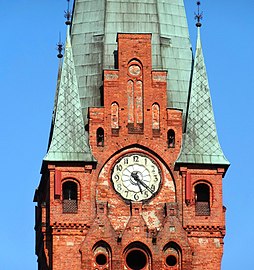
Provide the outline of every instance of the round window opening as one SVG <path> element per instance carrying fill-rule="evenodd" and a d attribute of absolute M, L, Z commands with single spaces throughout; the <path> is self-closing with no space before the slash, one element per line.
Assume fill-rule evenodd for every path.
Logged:
<path fill-rule="evenodd" d="M 106 255 L 102 254 L 98 254 L 96 257 L 96 263 L 99 265 L 105 265 L 107 263 L 107 259 Z"/>
<path fill-rule="evenodd" d="M 127 266 L 133 270 L 138 270 L 142 269 L 146 266 L 147 262 L 147 258 L 145 254 L 145 253 L 140 250 L 132 250 L 127 254 L 126 261 Z"/>
<path fill-rule="evenodd" d="M 167 256 L 166 260 L 166 264 L 169 266 L 175 266 L 177 263 L 177 258 L 175 256 L 171 255 Z"/>

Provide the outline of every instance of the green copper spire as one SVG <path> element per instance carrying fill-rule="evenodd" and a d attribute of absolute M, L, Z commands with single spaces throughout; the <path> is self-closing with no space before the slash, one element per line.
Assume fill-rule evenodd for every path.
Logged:
<path fill-rule="evenodd" d="M 117 68 L 115 56 L 117 48 L 117 33 L 152 33 L 152 59 L 153 69 L 162 69 L 168 71 L 168 87 L 167 94 L 169 107 L 178 108 L 183 110 L 184 120 L 186 112 L 192 65 L 192 54 L 186 16 L 183 0 L 88 0 L 75 0 L 73 15 L 71 36 L 72 40 L 73 51 L 82 109 L 85 123 L 87 122 L 87 108 L 90 107 L 103 105 L 101 98 L 102 86 L 102 75 L 103 69 L 112 69 Z"/>
<path fill-rule="evenodd" d="M 59 72 L 58 86 L 57 88 L 52 122 L 51 135 L 48 152 L 44 159 L 46 161 L 92 161 L 93 159 L 90 149 L 87 144 L 87 139 L 85 135 L 84 124 L 81 109 L 76 76 L 69 33 L 69 26 L 67 29 L 67 36 L 64 57 L 62 68 Z"/>
<path fill-rule="evenodd" d="M 194 63 L 194 67 L 189 104 L 186 127 L 186 133 L 184 134 L 183 141 L 182 150 L 176 163 L 195 164 L 212 164 L 228 166 L 229 164 L 228 160 L 225 158 L 218 140 L 212 105 L 205 64 L 202 49 L 200 35 L 200 21 L 198 25 L 198 33 L 196 51 Z"/>

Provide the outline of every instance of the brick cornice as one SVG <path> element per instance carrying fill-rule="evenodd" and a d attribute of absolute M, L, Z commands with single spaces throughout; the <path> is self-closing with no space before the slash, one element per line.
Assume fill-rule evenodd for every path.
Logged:
<path fill-rule="evenodd" d="M 52 226 L 52 230 L 55 231 L 53 230 L 66 229 L 74 229 L 85 230 L 90 228 L 90 226 L 86 224 L 80 223 L 59 223 L 55 222 Z"/>
<path fill-rule="evenodd" d="M 203 232 L 214 233 L 219 232 L 223 235 L 221 236 L 225 236 L 225 230 L 226 230 L 225 226 L 220 226 L 198 225 L 186 225 L 188 226 L 184 226 L 184 230 L 189 233 L 198 232 Z"/>

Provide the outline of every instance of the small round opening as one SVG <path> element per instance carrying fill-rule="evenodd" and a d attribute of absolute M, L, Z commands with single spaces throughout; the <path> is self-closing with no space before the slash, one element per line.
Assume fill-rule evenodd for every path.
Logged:
<path fill-rule="evenodd" d="M 138 270 L 142 269 L 146 266 L 147 262 L 147 258 L 145 254 L 145 253 L 140 250 L 131 250 L 127 255 L 126 260 L 127 266 L 133 270 Z"/>
<path fill-rule="evenodd" d="M 166 264 L 169 266 L 175 266 L 177 263 L 177 258 L 175 256 L 171 255 L 167 256 L 166 260 Z"/>
<path fill-rule="evenodd" d="M 105 265 L 107 263 L 107 259 L 106 255 L 102 254 L 98 254 L 96 257 L 96 263 L 99 265 Z"/>

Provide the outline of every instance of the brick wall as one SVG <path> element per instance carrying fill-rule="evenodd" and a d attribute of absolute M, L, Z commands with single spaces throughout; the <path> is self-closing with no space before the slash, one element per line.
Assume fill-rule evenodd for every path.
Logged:
<path fill-rule="evenodd" d="M 152 71 L 151 54 L 151 34 L 118 34 L 118 69 L 104 71 L 104 107 L 89 108 L 89 142 L 97 164 L 50 164 L 45 171 L 46 178 L 43 193 L 48 193 L 46 201 L 46 214 L 42 216 L 41 221 L 46 226 L 43 232 L 45 243 L 39 257 L 41 269 L 76 269 L 127 269 L 126 260 L 137 254 L 144 256 L 144 269 L 199 270 L 219 270 L 223 249 L 223 239 L 225 232 L 224 210 L 222 204 L 222 185 L 223 169 L 215 167 L 203 168 L 195 166 L 176 168 L 175 163 L 180 151 L 182 140 L 182 114 L 180 110 L 167 108 L 166 85 L 166 78 L 171 76 L 164 71 Z M 113 166 L 122 156 L 132 153 L 138 153 L 150 157 L 161 169 L 161 185 L 157 193 L 150 200 L 142 202 L 127 202 L 114 190 L 111 178 Z M 74 181 L 77 185 L 77 213 L 63 213 L 62 185 L 66 181 Z M 209 215 L 198 216 L 195 207 L 196 202 L 195 187 L 198 183 L 208 184 L 210 193 Z M 173 144 L 169 144 L 168 131 L 172 129 L 175 136 Z M 49 267 L 41 266 L 45 256 Z"/>

